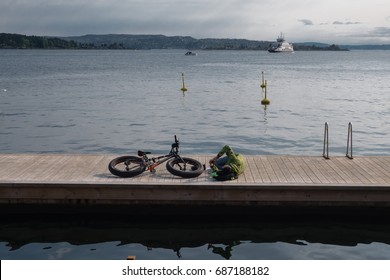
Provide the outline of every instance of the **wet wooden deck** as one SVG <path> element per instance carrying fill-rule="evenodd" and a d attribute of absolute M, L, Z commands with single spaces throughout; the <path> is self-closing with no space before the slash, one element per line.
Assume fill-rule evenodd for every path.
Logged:
<path fill-rule="evenodd" d="M 247 166 L 245 173 L 237 180 L 225 182 L 218 182 L 211 178 L 207 171 L 197 178 L 187 179 L 176 177 L 167 172 L 164 165 L 160 165 L 154 174 L 147 172 L 132 178 L 121 178 L 111 175 L 107 168 L 109 161 L 117 155 L 37 154 L 0 154 L 0 204 L 83 204 L 128 205 L 133 204 L 186 205 L 190 204 L 205 205 L 303 205 L 390 206 L 390 157 L 356 157 L 352 160 L 345 157 L 334 157 L 330 159 L 308 156 L 246 156 Z M 211 157 L 206 155 L 184 155 L 197 159 L 206 165 Z"/>

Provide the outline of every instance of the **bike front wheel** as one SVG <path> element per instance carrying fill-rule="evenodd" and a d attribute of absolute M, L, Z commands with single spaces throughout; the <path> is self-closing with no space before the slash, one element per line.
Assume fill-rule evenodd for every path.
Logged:
<path fill-rule="evenodd" d="M 181 157 L 183 158 L 175 158 L 167 162 L 166 167 L 167 169 L 171 174 L 185 178 L 192 178 L 197 177 L 202 174 L 203 170 L 204 170 L 203 166 L 199 161 L 189 158 Z"/>
<path fill-rule="evenodd" d="M 110 172 L 114 175 L 121 177 L 133 177 L 142 173 L 146 170 L 146 166 L 145 166 L 143 161 L 142 158 L 134 156 L 122 156 L 117 158 L 116 158 L 111 161 L 108 166 Z"/>

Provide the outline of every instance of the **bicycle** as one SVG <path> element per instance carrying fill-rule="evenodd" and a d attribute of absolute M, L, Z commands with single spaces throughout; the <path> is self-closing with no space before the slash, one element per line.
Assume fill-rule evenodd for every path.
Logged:
<path fill-rule="evenodd" d="M 155 168 L 166 161 L 166 169 L 173 175 L 185 178 L 192 178 L 197 177 L 203 173 L 204 167 L 200 162 L 194 159 L 186 157 L 182 157 L 179 155 L 180 143 L 176 135 L 174 137 L 175 141 L 171 146 L 170 154 L 149 158 L 148 156 L 151 152 L 138 151 L 138 156 L 123 156 L 113 159 L 108 166 L 110 172 L 114 175 L 121 177 L 134 177 L 148 170 L 153 173 L 156 172 Z"/>

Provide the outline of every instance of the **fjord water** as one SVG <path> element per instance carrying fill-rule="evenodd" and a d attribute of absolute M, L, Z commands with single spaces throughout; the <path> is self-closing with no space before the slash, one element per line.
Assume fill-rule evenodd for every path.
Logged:
<path fill-rule="evenodd" d="M 141 149 L 163 154 L 168 150 L 175 134 L 181 139 L 183 154 L 214 154 L 225 144 L 229 144 L 238 152 L 252 155 L 263 154 L 322 155 L 324 123 L 329 122 L 330 156 L 345 155 L 348 123 L 353 122 L 353 155 L 390 155 L 390 93 L 390 51 L 298 52 L 291 54 L 271 54 L 260 51 L 199 51 L 197 56 L 185 56 L 183 50 L 152 50 L 146 51 L 110 50 L 0 50 L 0 153 L 95 153 L 128 154 Z M 365 221 L 351 223 L 323 222 L 286 221 L 242 223 L 238 221 L 211 224 L 149 223 L 134 224 L 129 221 L 112 222 L 92 221 L 18 221 L 1 223 L 0 252 L 1 259 L 50 259 L 122 259 L 129 255 L 136 255 L 140 259 L 216 259 L 221 258 L 246 259 L 379 259 L 390 259 L 389 223 L 385 222 L 373 225 Z M 267 94 L 272 103 L 266 107 L 261 104 L 262 94 L 260 86 L 262 70 L 268 83 Z M 181 91 L 183 72 L 188 90 L 184 95 Z"/>
<path fill-rule="evenodd" d="M 141 149 L 150 149 L 157 152 L 166 152 L 175 133 L 181 138 L 183 153 L 215 153 L 225 142 L 244 154 L 280 154 L 321 155 L 324 123 L 329 121 L 330 153 L 336 155 L 345 153 L 348 123 L 353 122 L 355 153 L 366 155 L 389 154 L 389 93 L 390 75 L 389 52 L 352 51 L 348 52 L 301 52 L 280 55 L 254 51 L 201 51 L 197 56 L 185 57 L 182 50 L 120 51 L 60 51 L 2 50 L 0 54 L 1 65 L 0 88 L 1 99 L 0 110 L 1 138 L 0 142 L 1 152 L 74 153 L 127 153 Z M 265 107 L 261 105 L 262 94 L 260 87 L 262 70 L 268 82 L 268 96 L 272 105 Z M 187 91 L 183 97 L 180 73 L 184 73 Z"/>

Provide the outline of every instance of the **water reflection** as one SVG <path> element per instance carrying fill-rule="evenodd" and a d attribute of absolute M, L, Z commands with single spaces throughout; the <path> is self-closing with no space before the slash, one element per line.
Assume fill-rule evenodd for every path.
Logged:
<path fill-rule="evenodd" d="M 315 248 L 313 255 L 314 257 L 319 243 L 325 246 L 331 245 L 355 247 L 362 244 L 378 243 L 383 244 L 390 244 L 390 224 L 383 222 L 368 222 L 368 219 L 361 221 L 335 221 L 319 219 L 318 221 L 308 220 L 265 220 L 261 219 L 250 221 L 205 221 L 135 221 L 126 218 L 106 220 L 100 218 L 82 217 L 64 217 L 53 219 L 27 217 L 0 222 L 0 243 L 4 243 L 10 252 L 21 250 L 26 250 L 34 244 L 44 244 L 41 253 L 23 254 L 24 258 L 28 257 L 41 259 L 52 258 L 54 253 L 58 259 L 71 252 L 70 246 L 80 247 L 93 244 L 93 251 L 97 252 L 109 243 L 116 243 L 113 250 L 118 250 L 125 245 L 131 248 L 140 245 L 148 251 L 152 258 L 157 256 L 168 259 L 172 258 L 172 253 L 180 260 L 183 256 L 183 249 L 186 253 L 183 258 L 202 259 L 209 259 L 212 253 L 215 259 L 231 259 L 260 258 L 253 250 L 254 245 L 259 244 L 280 246 L 280 244 L 290 244 L 296 247 L 307 246 Z M 125 255 L 113 252 L 110 258 L 117 259 L 124 259 Z M 287 259 L 291 257 L 291 251 L 283 255 L 269 257 Z M 0 249 L 0 256 L 3 260 L 8 258 L 8 254 Z M 192 248 L 196 248 L 197 253 L 193 256 L 189 256 L 188 250 Z M 79 260 L 85 257 L 72 253 L 71 258 Z M 101 258 L 102 256 L 91 255 L 87 258 Z M 330 256 L 326 258 L 340 258 L 340 256 Z M 382 255 L 376 258 L 390 258 Z M 161 256 L 161 250 L 167 251 Z M 146 258 L 138 255 L 137 259 Z M 89 255 L 92 252 L 89 247 Z"/>
<path fill-rule="evenodd" d="M 208 244 L 208 249 L 212 249 L 212 252 L 221 256 L 225 259 L 229 260 L 232 256 L 232 253 L 233 247 L 238 245 L 242 243 L 239 241 L 232 241 L 226 244 L 223 244 L 223 246 L 216 246 L 212 244 Z"/>
<path fill-rule="evenodd" d="M 263 116 L 263 121 L 265 125 L 266 128 L 268 123 L 267 110 L 267 105 L 262 105 L 263 109 L 264 107 Z"/>

